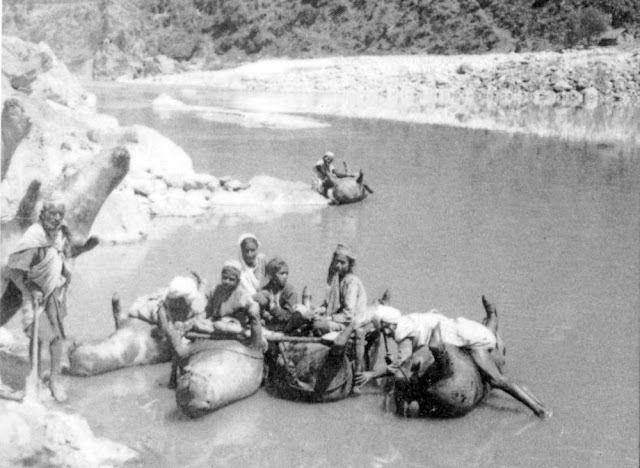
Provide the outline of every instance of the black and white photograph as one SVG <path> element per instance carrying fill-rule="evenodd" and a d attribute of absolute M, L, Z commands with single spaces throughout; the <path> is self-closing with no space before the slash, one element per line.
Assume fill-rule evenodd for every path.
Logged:
<path fill-rule="evenodd" d="M 0 224 L 0 467 L 477 468 L 637 468 L 640 454 L 640 0 L 2 0 Z"/>

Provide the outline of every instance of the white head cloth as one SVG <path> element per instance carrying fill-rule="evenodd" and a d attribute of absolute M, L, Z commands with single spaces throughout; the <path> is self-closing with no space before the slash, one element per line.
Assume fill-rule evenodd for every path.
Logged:
<path fill-rule="evenodd" d="M 238 241 L 238 245 L 242 246 L 243 241 L 247 239 L 254 239 L 258 247 L 260 246 L 260 242 L 259 240 L 254 234 L 250 233 L 244 233 L 239 237 Z"/>
<path fill-rule="evenodd" d="M 379 328 L 382 321 L 392 324 L 397 324 L 399 320 L 402 316 L 400 310 L 390 306 L 379 304 L 373 314 L 373 320 L 376 326 Z"/>
<path fill-rule="evenodd" d="M 223 268 L 227 267 L 230 268 L 237 270 L 238 274 L 240 274 L 243 268 L 243 267 L 240 261 L 236 260 L 228 260 L 223 263 Z"/>
<path fill-rule="evenodd" d="M 167 298 L 178 298 L 183 297 L 190 301 L 194 300 L 199 294 L 198 287 L 195 279 L 190 277 L 178 276 L 173 278 L 169 285 L 166 295 Z"/>

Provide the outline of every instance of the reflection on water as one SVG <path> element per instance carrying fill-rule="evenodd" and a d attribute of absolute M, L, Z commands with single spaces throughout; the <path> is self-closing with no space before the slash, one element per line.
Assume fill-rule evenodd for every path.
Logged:
<path fill-rule="evenodd" d="M 272 398 L 261 390 L 254 396 L 194 422 L 176 413 L 173 393 L 166 389 L 168 365 L 126 370 L 90 379 L 72 379 L 72 405 L 86 415 L 97 432 L 142 450 L 147 466 L 444 466 L 638 466 L 638 268 L 640 150 L 632 147 L 561 142 L 537 137 L 383 121 L 327 118 L 330 128 L 295 131 L 239 128 L 185 116 L 169 121 L 160 120 L 145 106 L 125 110 L 116 106 L 111 109 L 123 122 L 142 120 L 171 136 L 192 155 L 196 168 L 219 175 L 230 174 L 246 180 L 263 173 L 290 180 L 309 180 L 309 167 L 329 148 L 355 168 L 362 167 L 375 194 L 361 204 L 281 217 L 273 221 L 212 225 L 202 218 L 192 226 L 176 225 L 142 246 L 100 248 L 77 259 L 69 332 L 85 339 L 110 333 L 109 297 L 117 289 L 125 303 L 168 282 L 173 275 L 191 267 L 215 283 L 223 260 L 237 256 L 235 240 L 242 231 L 257 232 L 267 254 L 281 254 L 291 265 L 290 281 L 300 289 L 307 283 L 319 302 L 330 254 L 337 241 L 352 243 L 358 254 L 357 269 L 372 298 L 390 287 L 395 305 L 408 312 L 438 308 L 446 314 L 482 318 L 481 294 L 486 294 L 499 308 L 512 378 L 526 385 L 555 411 L 552 419 L 541 423 L 515 401 L 498 392 L 472 414 L 457 420 L 402 420 L 381 411 L 381 396 L 372 394 L 324 405 L 297 404 Z M 150 102 L 157 94 L 132 95 L 131 102 Z"/>

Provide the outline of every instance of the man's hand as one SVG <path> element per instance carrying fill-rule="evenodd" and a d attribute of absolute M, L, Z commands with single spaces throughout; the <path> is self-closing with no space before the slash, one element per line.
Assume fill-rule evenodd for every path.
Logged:
<path fill-rule="evenodd" d="M 356 373 L 355 378 L 355 383 L 357 386 L 361 386 L 365 384 L 371 380 L 374 374 L 372 371 L 368 371 L 370 372 L 360 372 Z"/>
<path fill-rule="evenodd" d="M 270 296 L 268 292 L 263 290 L 258 292 L 254 294 L 253 299 L 259 304 L 262 309 L 266 309 L 269 305 L 270 301 Z"/>
<path fill-rule="evenodd" d="M 213 333 L 215 329 L 212 322 L 209 320 L 204 318 L 194 319 L 192 329 L 199 332 L 208 333 Z"/>
<path fill-rule="evenodd" d="M 44 299 L 43 294 L 41 291 L 36 289 L 31 291 L 32 300 L 35 308 L 36 307 L 37 308 L 42 306 L 43 302 Z"/>
<path fill-rule="evenodd" d="M 98 245 L 100 241 L 98 237 L 96 236 L 90 236 L 87 240 L 84 246 L 85 252 L 94 248 Z"/>
<path fill-rule="evenodd" d="M 259 321 L 260 319 L 260 308 L 257 302 L 252 302 L 247 309 L 247 314 L 249 318 L 250 321 Z"/>

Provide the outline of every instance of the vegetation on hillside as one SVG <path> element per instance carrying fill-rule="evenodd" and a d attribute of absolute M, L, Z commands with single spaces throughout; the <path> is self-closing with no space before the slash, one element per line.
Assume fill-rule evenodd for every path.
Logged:
<path fill-rule="evenodd" d="M 557 49 L 585 44 L 609 27 L 624 27 L 632 34 L 640 34 L 640 2 L 636 0 L 388 0 L 382 1 L 352 0 L 44 0 L 4 0 L 3 5 L 3 25 L 5 34 L 14 34 L 26 39 L 47 42 L 68 63 L 94 54 L 108 43 L 110 49 L 140 61 L 161 54 L 179 61 L 188 61 L 199 57 L 211 62 L 239 59 L 268 56 L 306 57 L 324 55 L 411 53 L 429 53 L 444 54 L 518 50 L 524 51 Z"/>

